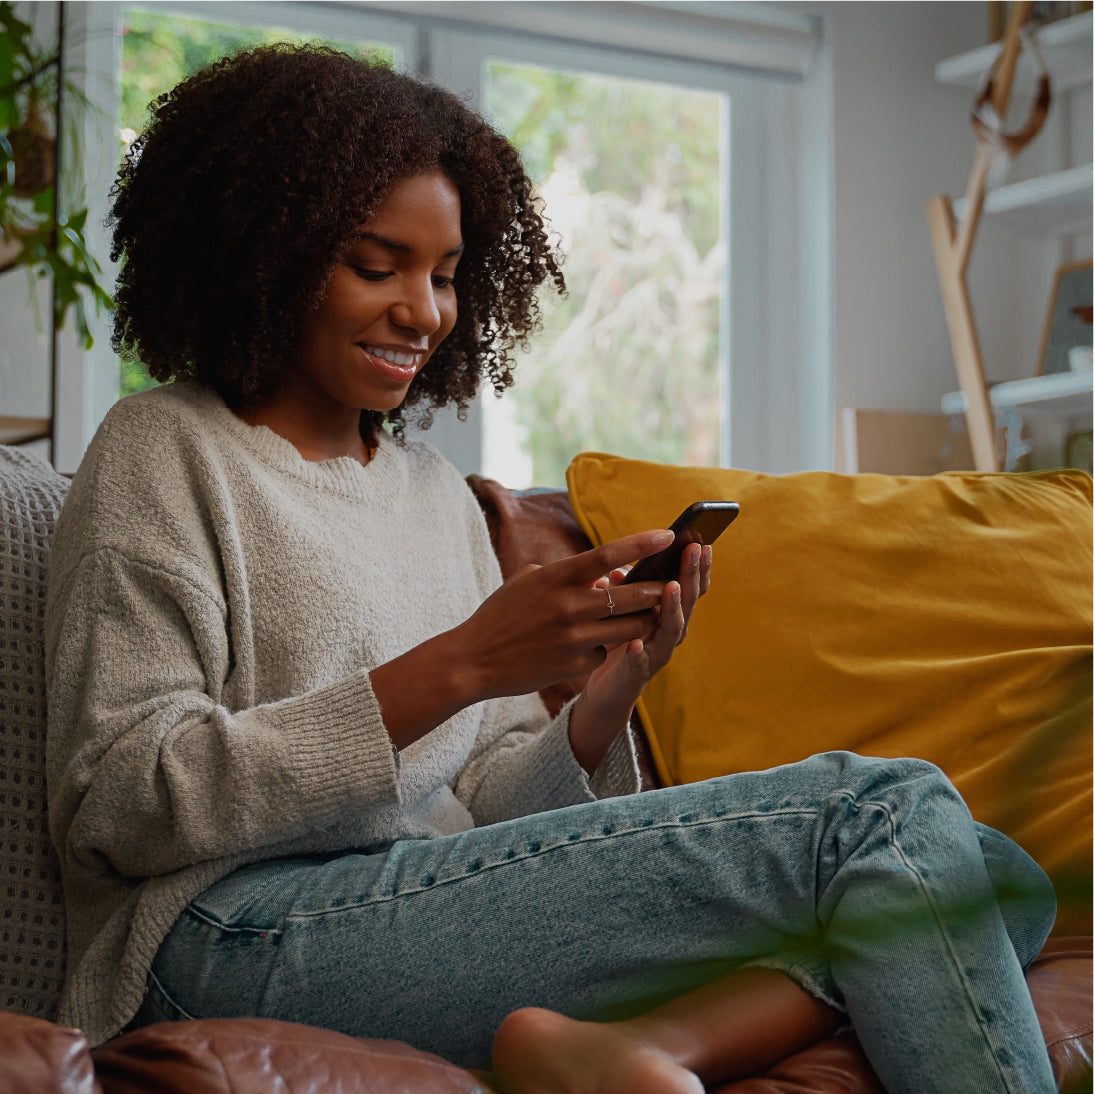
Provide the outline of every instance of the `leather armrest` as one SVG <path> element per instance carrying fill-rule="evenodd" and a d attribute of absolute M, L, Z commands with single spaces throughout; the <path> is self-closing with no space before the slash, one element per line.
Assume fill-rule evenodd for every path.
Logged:
<path fill-rule="evenodd" d="M 282 1090 L 300 1094 L 407 1094 L 490 1094 L 477 1076 L 433 1055 L 394 1041 L 359 1039 L 322 1029 L 271 1020 L 235 1018 L 159 1023 L 122 1035 L 92 1053 L 104 1094 L 266 1094 Z"/>
<path fill-rule="evenodd" d="M 0 1012 L 0 1088 L 6 1094 L 102 1094 L 102 1089 L 95 1076 L 89 1044 L 79 1030 L 64 1027 L 48 1021 L 10 1012 Z"/>

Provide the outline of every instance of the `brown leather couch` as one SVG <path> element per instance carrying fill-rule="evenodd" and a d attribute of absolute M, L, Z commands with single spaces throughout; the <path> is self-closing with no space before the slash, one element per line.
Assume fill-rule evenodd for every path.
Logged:
<path fill-rule="evenodd" d="M 0 823 L 6 828 L 0 835 L 0 1008 L 0 1094 L 281 1094 L 366 1094 L 465 1094 L 489 1090 L 489 1077 L 460 1069 L 439 1058 L 396 1042 L 362 1040 L 315 1028 L 257 1019 L 206 1020 L 163 1024 L 126 1034 L 92 1051 L 80 1032 L 51 1022 L 47 1007 L 31 1007 L 29 985 L 58 985 L 62 960 L 42 959 L 49 946 L 19 950 L 30 939 L 40 944 L 61 921 L 60 913 L 35 915 L 32 871 L 16 852 L 44 845 L 43 801 L 26 792 L 42 785 L 25 747 L 36 740 L 34 727 L 5 735 L 4 711 L 26 711 L 35 705 L 7 706 L 13 690 L 40 694 L 41 666 L 20 664 L 21 679 L 13 684 L 11 650 L 33 655 L 40 651 L 40 601 L 36 589 L 42 580 L 53 516 L 63 490 L 56 485 L 52 499 L 12 487 L 0 465 L 0 532 L 6 532 L 7 554 L 0 550 L 0 586 L 19 596 L 20 642 L 12 642 L 0 609 Z M 1061 1092 L 1091 1091 L 1091 938 L 1052 938 L 1028 977 Z M 528 562 L 543 563 L 588 545 L 562 492 L 517 495 L 488 480 L 472 479 L 506 576 Z M 883 1094 L 852 1033 L 830 1038 L 778 1064 L 764 1075 L 719 1086 L 722 1094 Z M 543 697 L 549 708 L 558 708 L 573 691 L 573 686 L 549 690 Z M 34 518 L 12 531 L 28 505 Z M 647 783 L 654 785 L 651 765 L 646 768 Z M 45 714 L 39 702 L 31 715 Z"/>

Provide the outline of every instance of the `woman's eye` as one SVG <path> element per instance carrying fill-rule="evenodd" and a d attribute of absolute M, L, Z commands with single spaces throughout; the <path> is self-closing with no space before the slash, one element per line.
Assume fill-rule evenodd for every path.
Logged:
<path fill-rule="evenodd" d="M 360 277 L 369 281 L 381 281 L 391 276 L 390 272 L 384 271 L 380 271 L 357 267 L 353 267 L 355 273 Z"/>
<path fill-rule="evenodd" d="M 450 276 L 434 275 L 433 282 L 435 287 L 441 289 L 452 286 L 454 282 L 454 278 Z"/>

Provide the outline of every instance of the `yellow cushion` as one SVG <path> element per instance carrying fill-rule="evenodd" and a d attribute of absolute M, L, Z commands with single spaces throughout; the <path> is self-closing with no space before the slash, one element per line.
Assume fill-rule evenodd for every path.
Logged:
<path fill-rule="evenodd" d="M 1091 902 L 1091 676 L 1092 596 L 1091 478 L 1077 470 L 1021 474 L 953 473 L 920 478 L 812 472 L 778 476 L 736 470 L 675 467 L 586 452 L 575 459 L 566 473 L 571 503 L 586 533 L 597 544 L 641 529 L 667 526 L 688 503 L 700 499 L 736 500 L 742 512 L 715 547 L 711 591 L 695 613 L 688 639 L 641 699 L 639 709 L 661 778 L 669 785 L 795 761 L 817 752 L 844 749 L 875 756 L 918 756 L 938 764 L 958 786 L 976 818 L 1007 833 L 1030 852 L 1053 877 L 1062 904 L 1056 933 L 1089 933 Z"/>

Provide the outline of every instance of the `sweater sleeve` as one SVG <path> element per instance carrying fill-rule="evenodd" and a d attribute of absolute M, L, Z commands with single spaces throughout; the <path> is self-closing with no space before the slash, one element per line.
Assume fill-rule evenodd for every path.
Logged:
<path fill-rule="evenodd" d="M 132 560 L 113 548 L 85 553 L 51 590 L 46 630 L 50 717 L 47 753 L 51 832 L 63 859 L 133 877 L 155 876 L 202 861 L 276 844 L 332 823 L 338 817 L 396 804 L 398 795 L 394 757 L 365 671 L 308 692 L 245 710 L 231 710 L 221 699 L 232 673 L 226 604 L 200 576 Z"/>
<path fill-rule="evenodd" d="M 477 826 L 593 800 L 637 792 L 642 786 L 635 745 L 629 726 L 621 730 L 591 779 L 575 758 L 569 740 L 570 702 L 552 722 L 537 694 L 495 699 L 485 704 L 482 725 L 476 745 L 454 785 L 455 793 L 472 815 Z M 468 540 L 475 560 L 483 598 L 500 584 L 501 574 L 482 514 L 470 491 L 465 490 L 468 516 Z"/>
<path fill-rule="evenodd" d="M 545 729 L 546 713 L 537 696 L 520 696 L 488 703 L 484 729 L 475 750 L 456 781 L 455 792 L 471 813 L 477 826 L 608 797 L 639 792 L 641 783 L 634 742 L 629 727 L 620 732 L 592 777 L 587 776 L 575 757 L 569 743 L 569 717 L 573 703 L 568 704 Z"/>

